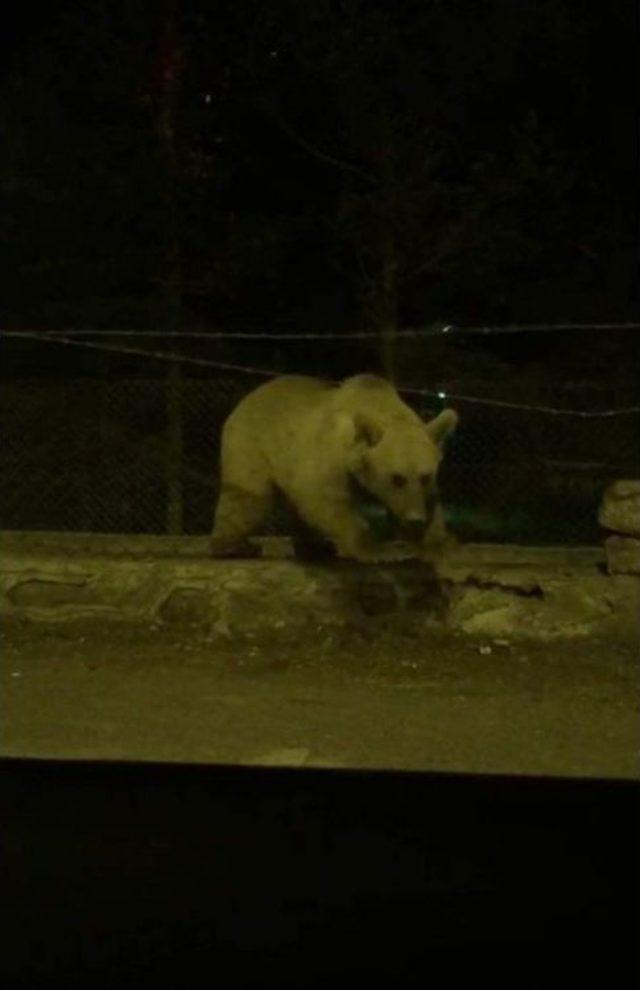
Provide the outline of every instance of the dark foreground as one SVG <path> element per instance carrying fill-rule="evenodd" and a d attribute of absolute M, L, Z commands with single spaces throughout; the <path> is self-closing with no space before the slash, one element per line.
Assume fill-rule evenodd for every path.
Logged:
<path fill-rule="evenodd" d="M 3 988 L 91 988 L 95 990 L 167 986 L 304 987 L 348 986 L 427 987 L 486 986 L 531 989 L 598 985 L 616 987 L 637 986 L 639 789 L 631 782 L 385 773 L 307 769 L 225 768 L 150 764 L 68 763 L 0 760 L 3 809 L 4 905 L 0 970 Z"/>

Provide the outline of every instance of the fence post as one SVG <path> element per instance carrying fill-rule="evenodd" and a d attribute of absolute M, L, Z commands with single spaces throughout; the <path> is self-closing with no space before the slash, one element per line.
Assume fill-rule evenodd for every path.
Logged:
<path fill-rule="evenodd" d="M 158 125 L 159 136 L 165 159 L 166 205 L 168 243 L 164 287 L 167 325 L 173 332 L 179 327 L 181 312 L 181 266 L 176 194 L 179 177 L 176 143 L 176 132 L 178 100 L 183 57 L 179 20 L 180 8 L 179 0 L 165 0 L 161 22 L 160 61 L 161 90 L 159 102 Z M 169 366 L 165 385 L 166 441 L 165 475 L 167 499 L 165 529 L 170 535 L 180 535 L 183 530 L 183 430 L 182 403 L 182 369 L 179 361 L 172 361 Z"/>
<path fill-rule="evenodd" d="M 171 535 L 180 535 L 183 531 L 183 427 L 182 404 L 182 374 L 179 362 L 175 361 L 170 364 L 166 380 L 165 392 L 166 404 L 166 449 L 165 472 L 167 501 L 166 508 L 166 532 Z"/>

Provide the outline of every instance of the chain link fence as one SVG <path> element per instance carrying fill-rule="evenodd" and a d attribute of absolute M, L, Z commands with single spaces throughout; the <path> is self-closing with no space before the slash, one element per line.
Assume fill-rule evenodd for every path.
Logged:
<path fill-rule="evenodd" d="M 14 530 L 46 530 L 112 533 L 164 533 L 176 512 L 171 500 L 180 499 L 181 531 L 190 534 L 210 532 L 217 491 L 219 442 L 222 424 L 239 399 L 266 378 L 247 373 L 182 366 L 180 378 L 170 383 L 166 363 L 130 357 L 137 365 L 124 376 L 104 367 L 103 355 L 93 350 L 79 374 L 46 373 L 47 345 L 43 345 L 38 377 L 25 370 L 3 383 L 0 404 L 2 423 L 0 508 L 2 527 Z M 448 403 L 460 411 L 460 428 L 449 444 L 441 473 L 441 492 L 451 527 L 462 539 L 540 545 L 590 545 L 601 541 L 596 515 L 603 490 L 614 478 L 639 476 L 640 413 L 595 416 L 596 412 L 633 406 L 639 395 L 628 385 L 607 388 L 592 382 L 527 386 L 513 376 L 510 381 L 473 380 L 469 377 L 440 381 L 437 388 L 458 398 L 444 399 L 408 391 L 402 396 L 426 419 Z M 267 532 L 283 532 L 283 520 L 275 516 Z M 568 409 L 589 411 L 589 417 L 562 413 Z M 513 402 L 513 406 L 493 405 L 494 401 Z M 525 406 L 555 408 L 555 413 Z"/>

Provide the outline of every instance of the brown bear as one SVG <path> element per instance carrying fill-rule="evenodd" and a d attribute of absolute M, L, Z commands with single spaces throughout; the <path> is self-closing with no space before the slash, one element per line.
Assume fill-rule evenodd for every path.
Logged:
<path fill-rule="evenodd" d="M 341 555 L 363 560 L 381 559 L 380 541 L 362 509 L 367 499 L 394 520 L 395 535 L 417 549 L 440 544 L 445 536 L 444 520 L 436 495 L 436 478 L 444 440 L 457 424 L 457 414 L 448 408 L 426 424 L 401 399 L 391 384 L 373 375 L 357 375 L 336 386 L 305 376 L 281 376 L 255 389 L 238 404 L 225 423 L 222 431 L 220 491 L 210 549 L 215 556 L 240 555 L 248 550 L 247 538 L 262 524 L 272 508 L 275 496 L 280 492 L 307 531 L 328 542 Z"/>

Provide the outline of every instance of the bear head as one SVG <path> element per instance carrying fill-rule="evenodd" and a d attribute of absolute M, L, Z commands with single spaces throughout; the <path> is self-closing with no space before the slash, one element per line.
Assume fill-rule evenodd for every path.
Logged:
<path fill-rule="evenodd" d="M 458 416 L 454 410 L 446 409 L 428 423 L 403 421 L 383 423 L 372 414 L 357 413 L 351 418 L 349 444 L 348 470 L 350 481 L 385 506 L 397 522 L 398 534 L 402 539 L 418 542 L 422 539 L 431 521 L 437 498 L 436 480 L 445 440 L 457 426 Z"/>

